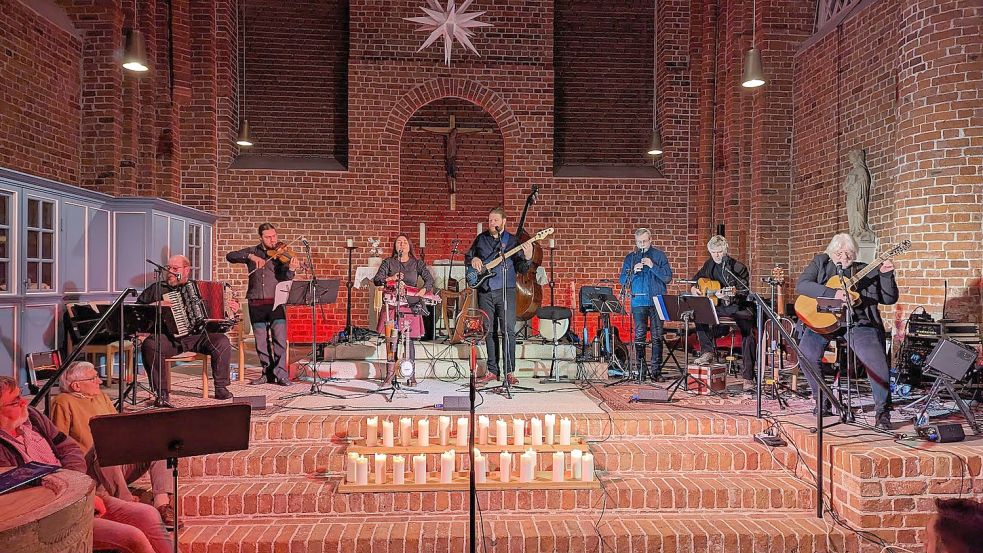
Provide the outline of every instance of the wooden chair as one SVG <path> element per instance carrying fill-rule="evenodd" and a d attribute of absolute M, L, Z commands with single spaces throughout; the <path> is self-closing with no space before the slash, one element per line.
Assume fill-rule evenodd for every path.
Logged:
<path fill-rule="evenodd" d="M 165 378 L 169 378 L 174 364 L 181 362 L 201 362 L 202 398 L 208 398 L 209 393 L 209 388 L 208 379 L 210 367 L 210 355 L 189 351 L 177 355 L 164 360 L 165 370 Z"/>
<path fill-rule="evenodd" d="M 86 303 L 72 303 L 65 305 L 68 318 L 67 329 L 68 351 L 73 351 L 73 343 L 78 343 L 84 336 L 79 336 L 77 324 L 79 321 L 97 319 L 101 316 L 102 310 L 108 307 L 109 303 L 100 303 L 88 302 Z M 96 358 L 101 355 L 105 357 L 105 386 L 112 386 L 115 358 L 119 350 L 119 340 L 107 343 L 91 343 L 82 349 L 82 355 L 91 360 L 95 364 Z M 120 374 L 131 374 L 135 363 L 135 354 L 132 342 L 125 342 L 123 348 L 125 366 L 120 368 Z"/>
<path fill-rule="evenodd" d="M 452 329 L 449 322 L 451 320 L 456 320 L 459 297 L 463 296 L 461 292 L 455 292 L 444 289 L 439 291 L 439 295 L 441 299 L 440 308 L 440 318 L 444 329 L 448 336 L 453 336 Z M 449 319 L 448 315 L 448 308 L 451 307 L 451 315 Z"/>

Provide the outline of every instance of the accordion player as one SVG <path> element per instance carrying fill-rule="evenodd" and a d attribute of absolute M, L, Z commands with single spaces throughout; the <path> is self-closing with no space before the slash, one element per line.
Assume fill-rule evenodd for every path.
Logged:
<path fill-rule="evenodd" d="M 219 399 L 231 399 L 233 394 L 229 391 L 232 348 L 225 331 L 235 323 L 235 319 L 226 316 L 223 283 L 190 280 L 191 266 L 189 260 L 182 254 L 168 259 L 164 278 L 146 288 L 137 299 L 137 303 L 150 304 L 161 302 L 162 326 L 159 333 L 144 338 L 141 348 L 143 362 L 156 398 L 155 405 L 170 407 L 170 375 L 164 361 L 181 353 L 193 352 L 209 355 L 214 382 L 214 398 Z"/>

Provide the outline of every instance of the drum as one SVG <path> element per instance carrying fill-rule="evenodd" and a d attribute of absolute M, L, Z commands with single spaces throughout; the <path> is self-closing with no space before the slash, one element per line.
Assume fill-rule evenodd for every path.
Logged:
<path fill-rule="evenodd" d="M 572 314 L 571 310 L 565 307 L 549 306 L 538 308 L 536 315 L 539 319 L 539 332 L 544 341 L 551 342 L 562 339 L 569 330 Z"/>

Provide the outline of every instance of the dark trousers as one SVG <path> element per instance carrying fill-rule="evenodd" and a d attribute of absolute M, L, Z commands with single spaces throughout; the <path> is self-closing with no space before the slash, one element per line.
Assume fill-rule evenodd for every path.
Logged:
<path fill-rule="evenodd" d="M 883 412 L 889 409 L 889 371 L 882 332 L 872 327 L 857 327 L 852 329 L 850 343 L 847 347 L 866 368 L 877 413 Z M 818 369 L 820 360 L 831 338 L 805 328 L 801 336 L 799 344 L 802 358 L 813 362 Z M 815 397 L 818 397 L 818 384 L 808 370 L 804 370 L 805 376 Z"/>
<path fill-rule="evenodd" d="M 249 309 L 250 323 L 254 334 L 256 351 L 265 376 L 269 379 L 274 377 L 284 381 L 288 380 L 289 374 L 286 368 L 287 325 L 283 305 L 274 310 L 272 303 L 256 305 L 250 304 Z"/>
<path fill-rule="evenodd" d="M 651 350 L 652 354 L 649 366 L 649 375 L 654 378 L 662 374 L 660 369 L 663 347 L 662 339 L 663 329 L 663 322 L 659 317 L 656 308 L 652 306 L 633 307 L 631 309 L 634 327 L 634 337 L 636 358 L 640 371 L 645 365 L 645 352 L 646 334 L 651 332 L 652 345 Z"/>
<path fill-rule="evenodd" d="M 489 330 L 486 335 L 487 363 L 488 371 L 497 376 L 500 374 L 500 356 L 504 355 L 507 361 L 505 369 L 505 375 L 515 371 L 515 361 L 516 343 L 515 334 L 516 312 L 516 288 L 506 288 L 504 301 L 502 289 L 478 293 L 478 306 L 488 317 Z M 501 327 L 504 322 L 505 340 L 503 352 L 499 350 L 501 343 Z"/>
<path fill-rule="evenodd" d="M 742 340 L 742 365 L 741 376 L 746 380 L 756 380 L 756 343 L 754 312 L 748 309 L 743 309 L 736 305 L 717 306 L 717 315 L 733 318 L 741 334 Z M 729 329 L 724 325 L 717 325 L 695 324 L 696 330 L 700 345 L 701 353 L 714 352 L 716 348 L 715 342 L 716 338 L 726 335 Z"/>
<path fill-rule="evenodd" d="M 145 339 L 141 347 L 141 354 L 152 388 L 161 399 L 169 398 L 170 374 L 164 374 L 164 360 L 177 354 L 192 351 L 210 356 L 213 379 L 216 390 L 225 389 L 230 383 L 230 367 L 232 348 L 228 337 L 222 333 L 202 333 L 175 339 L 163 335 L 159 341 L 152 335 Z M 158 352 L 160 357 L 160 364 L 158 364 Z"/>

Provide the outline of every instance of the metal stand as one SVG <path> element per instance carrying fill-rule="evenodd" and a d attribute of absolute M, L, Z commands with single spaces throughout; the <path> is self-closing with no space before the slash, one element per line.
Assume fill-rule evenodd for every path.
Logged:
<path fill-rule="evenodd" d="M 354 243 L 350 246 L 346 244 L 346 248 L 348 255 L 348 279 L 346 284 L 347 292 L 346 320 L 345 331 L 345 338 L 339 342 L 351 343 L 354 342 L 352 322 L 352 290 L 354 285 L 353 266 L 353 252 L 355 248 Z M 313 274 L 313 266 L 312 268 L 312 276 Z"/>
<path fill-rule="evenodd" d="M 508 269 L 507 260 L 504 256 L 505 250 L 505 245 L 501 243 L 501 234 L 500 239 L 499 256 L 502 260 L 500 266 L 503 272 L 503 285 L 502 289 L 503 309 L 502 317 L 498 320 L 501 334 L 502 348 L 502 365 L 500 368 L 500 375 L 503 377 L 502 384 L 484 388 L 481 390 L 493 393 L 501 393 L 508 399 L 513 399 L 511 392 L 513 388 L 519 390 L 528 391 L 532 391 L 533 388 L 515 385 L 511 385 L 509 381 L 509 377 L 512 373 L 509 372 L 510 362 L 514 363 L 514 359 L 510 359 L 510 346 L 508 338 L 508 323 L 507 318 L 508 306 L 507 279 Z M 514 357 L 514 351 L 511 356 Z"/>
<path fill-rule="evenodd" d="M 387 375 L 383 383 L 385 385 L 374 391 L 374 393 L 386 394 L 388 391 L 387 403 L 391 403 L 397 391 L 404 391 L 419 394 L 429 394 L 429 391 L 416 389 L 409 386 L 403 387 L 400 383 L 398 373 L 400 369 L 399 365 L 399 346 L 403 338 L 404 333 L 409 333 L 409 324 L 407 320 L 405 327 L 400 307 L 404 304 L 408 305 L 405 288 L 402 282 L 397 282 L 396 286 L 395 329 L 396 334 L 392 354 L 392 361 L 387 361 Z M 415 376 L 415 357 L 411 341 L 408 345 L 410 360 L 413 365 L 413 371 Z"/>

